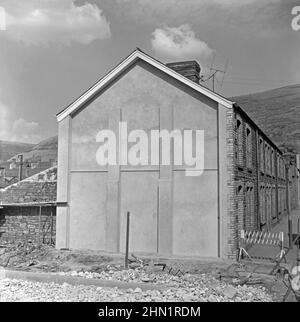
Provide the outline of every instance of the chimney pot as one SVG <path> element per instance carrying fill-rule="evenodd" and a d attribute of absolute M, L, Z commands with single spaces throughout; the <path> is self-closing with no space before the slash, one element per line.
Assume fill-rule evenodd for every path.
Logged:
<path fill-rule="evenodd" d="M 198 84 L 199 84 L 200 77 L 200 73 L 201 69 L 200 66 L 197 61 L 184 61 L 182 62 L 177 62 L 167 63 L 166 66 L 181 74 L 182 75 Z"/>

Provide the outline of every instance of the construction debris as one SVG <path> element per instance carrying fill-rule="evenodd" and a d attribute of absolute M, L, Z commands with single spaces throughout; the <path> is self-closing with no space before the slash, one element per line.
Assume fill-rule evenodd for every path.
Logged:
<path fill-rule="evenodd" d="M 53 283 L 40 283 L 25 281 L 5 279 L 0 280 L 0 301 L 101 301 L 136 301 L 159 302 L 179 301 L 192 302 L 268 302 L 273 300 L 264 287 L 242 286 L 231 286 L 225 283 L 220 282 L 208 275 L 204 274 L 199 276 L 186 275 L 181 278 L 172 276 L 176 282 L 171 286 L 150 290 L 144 291 L 140 288 L 133 288 L 125 290 L 116 288 L 107 288 L 92 286 L 83 286 L 79 285 L 73 286 L 65 283 L 61 285 Z M 167 274 L 163 274 L 167 280 L 169 278 Z M 128 270 L 123 272 L 129 272 Z"/>
<path fill-rule="evenodd" d="M 20 270 L 46 272 L 68 276 L 117 281 L 132 283 L 142 283 L 156 285 L 170 291 L 171 299 L 175 291 L 182 295 L 183 301 L 193 301 L 203 297 L 208 301 L 222 301 L 226 298 L 231 301 L 246 301 L 248 296 L 239 293 L 250 289 L 250 294 L 259 290 L 263 292 L 262 301 L 267 295 L 267 289 L 275 293 L 273 285 L 281 281 L 275 277 L 261 273 L 255 273 L 257 266 L 250 267 L 236 263 L 228 265 L 205 263 L 194 263 L 175 261 L 166 261 L 148 258 L 141 258 L 131 253 L 129 260 L 129 269 L 124 269 L 123 257 L 113 257 L 89 251 L 82 251 L 58 250 L 46 245 L 39 245 L 31 243 L 17 243 L 0 247 L 0 266 Z M 259 301 L 259 295 L 254 300 L 252 296 L 251 301 Z M 281 290 L 277 300 L 282 300 Z M 285 285 L 282 289 L 285 293 Z M 234 288 L 237 292 L 232 291 Z"/>
<path fill-rule="evenodd" d="M 173 267 L 167 266 L 167 264 L 159 262 L 155 263 L 153 262 L 155 261 L 151 260 L 147 262 L 144 260 L 140 258 L 139 258 L 133 254 L 131 254 L 132 258 L 130 259 L 129 257 L 130 266 L 131 268 L 135 268 L 139 267 L 142 268 L 146 266 L 148 266 L 152 269 L 156 269 L 154 268 L 157 267 L 166 272 L 169 274 L 176 276 L 181 276 L 185 274 L 181 269 L 174 269 Z"/>
<path fill-rule="evenodd" d="M 46 255 L 49 250 L 53 248 L 53 247 L 46 245 L 41 244 L 41 245 L 29 242 L 25 243 L 26 242 L 20 242 L 4 245 L 0 249 L 0 266 L 5 267 L 15 267 L 17 266 L 22 267 L 26 267 L 30 266 L 37 265 L 39 261 L 38 259 Z"/>

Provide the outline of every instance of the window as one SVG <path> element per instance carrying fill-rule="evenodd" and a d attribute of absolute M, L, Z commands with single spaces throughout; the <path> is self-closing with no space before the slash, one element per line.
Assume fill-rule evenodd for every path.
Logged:
<path fill-rule="evenodd" d="M 264 143 L 262 139 L 260 137 L 259 143 L 260 149 L 259 153 L 260 151 L 260 168 L 261 172 L 264 172 L 264 168 L 265 164 L 264 159 Z"/>
<path fill-rule="evenodd" d="M 246 229 L 253 229 L 254 227 L 254 190 L 252 185 L 248 186 L 247 185 L 246 192 L 246 219 L 245 217 L 246 222 L 245 227 L 246 225 Z"/>
<path fill-rule="evenodd" d="M 244 193 L 244 189 L 242 184 L 239 184 L 237 188 L 237 201 L 238 219 L 238 229 L 241 230 L 246 228 L 245 225 L 245 204 Z"/>
<path fill-rule="evenodd" d="M 252 135 L 251 130 L 248 126 L 246 129 L 246 160 L 247 168 L 251 169 L 252 167 Z"/>
<path fill-rule="evenodd" d="M 276 175 L 279 179 L 280 177 L 279 171 L 280 167 L 280 162 L 279 155 L 277 152 L 276 159 Z"/>
<path fill-rule="evenodd" d="M 271 215 L 272 211 L 271 194 L 271 187 L 269 186 L 267 187 L 266 196 L 266 208 L 267 210 L 266 215 L 266 219 L 269 226 L 270 223 Z"/>
<path fill-rule="evenodd" d="M 240 119 L 237 119 L 236 125 L 237 135 L 237 163 L 239 166 L 243 166 L 243 137 L 242 124 Z"/>
<path fill-rule="evenodd" d="M 276 208 L 276 200 L 275 196 L 276 190 L 275 192 L 275 187 L 276 186 L 272 185 L 272 219 L 275 219 L 277 217 Z"/>
<path fill-rule="evenodd" d="M 271 149 L 269 145 L 268 147 L 268 162 L 269 174 L 270 176 L 272 171 L 271 164 Z"/>
<path fill-rule="evenodd" d="M 275 166 L 274 165 L 274 151 L 272 147 L 270 155 L 271 158 L 270 163 L 271 169 L 270 173 L 273 177 L 275 172 L 274 170 Z"/>
<path fill-rule="evenodd" d="M 260 191 L 260 217 L 261 225 L 263 225 L 266 223 L 266 219 L 265 202 L 265 187 L 263 186 L 261 186 Z"/>

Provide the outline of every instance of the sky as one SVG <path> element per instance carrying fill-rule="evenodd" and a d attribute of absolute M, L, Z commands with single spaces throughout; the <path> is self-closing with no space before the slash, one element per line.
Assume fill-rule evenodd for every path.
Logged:
<path fill-rule="evenodd" d="M 165 63 L 170 62 L 195 59 L 200 63 L 204 80 L 210 76 L 210 67 L 226 71 L 225 75 L 218 72 L 215 91 L 229 97 L 300 83 L 300 32 L 293 29 L 291 23 L 295 17 L 292 13 L 293 8 L 300 5 L 300 0 L 76 0 L 0 0 L 0 139 L 4 140 L 34 143 L 57 134 L 56 114 L 73 101 L 129 54 L 137 47 Z M 207 81 L 203 85 L 211 87 L 211 82 Z M 4 15 L 5 29 L 1 24 Z"/>

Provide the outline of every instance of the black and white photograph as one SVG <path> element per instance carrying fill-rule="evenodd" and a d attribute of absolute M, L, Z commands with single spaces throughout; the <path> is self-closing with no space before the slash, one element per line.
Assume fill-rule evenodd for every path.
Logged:
<path fill-rule="evenodd" d="M 300 0 L 0 0 L 0 311 L 8 305 L 33 302 L 77 302 L 77 311 L 84 301 L 94 305 L 85 307 L 86 321 L 117 318 L 125 319 L 157 317 L 188 318 L 212 317 L 222 306 L 224 318 L 230 311 L 221 302 L 249 303 L 300 302 Z"/>

